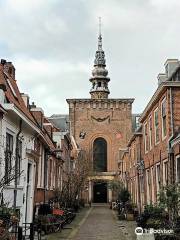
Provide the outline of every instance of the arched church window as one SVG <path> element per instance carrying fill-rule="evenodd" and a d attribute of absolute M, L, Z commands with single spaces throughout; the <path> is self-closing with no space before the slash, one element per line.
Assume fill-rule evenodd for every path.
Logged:
<path fill-rule="evenodd" d="M 107 143 L 105 139 L 103 138 L 99 138 L 95 139 L 95 140 L 93 144 L 93 165 L 94 171 L 101 172 L 106 172 L 107 170 Z"/>

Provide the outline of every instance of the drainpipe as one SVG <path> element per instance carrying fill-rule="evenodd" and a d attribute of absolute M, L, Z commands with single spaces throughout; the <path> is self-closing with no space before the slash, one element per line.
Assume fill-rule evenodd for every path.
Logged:
<path fill-rule="evenodd" d="M 174 183 L 174 157 L 173 150 L 171 146 L 171 142 L 174 137 L 174 129 L 173 114 L 173 103 L 172 88 L 170 88 L 170 121 L 171 131 L 171 135 L 168 141 L 168 152 L 170 164 L 170 182 L 173 183 Z"/>
<path fill-rule="evenodd" d="M 22 119 L 20 119 L 19 124 L 19 130 L 16 136 L 16 149 L 15 154 L 16 152 L 15 159 L 15 181 L 14 196 L 14 200 L 13 202 L 14 210 L 16 210 L 17 194 L 17 186 L 18 174 L 17 170 L 18 172 L 18 159 L 19 147 L 18 142 L 20 133 L 21 135 L 22 129 Z"/>

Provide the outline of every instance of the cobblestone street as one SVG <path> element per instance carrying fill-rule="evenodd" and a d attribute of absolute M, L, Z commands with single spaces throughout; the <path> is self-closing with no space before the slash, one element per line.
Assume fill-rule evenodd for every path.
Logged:
<path fill-rule="evenodd" d="M 94 206 L 89 209 L 85 208 L 80 211 L 74 221 L 61 232 L 48 235 L 46 237 L 47 240 L 76 240 L 136 240 L 136 237 L 134 233 L 135 226 L 135 222 L 131 221 L 118 221 L 114 211 L 110 210 L 108 205 L 100 206 Z"/>
<path fill-rule="evenodd" d="M 133 233 L 134 233 L 134 222 L 121 222 L 116 220 L 116 216 L 114 214 L 112 210 L 110 210 L 108 206 L 96 206 L 91 208 L 91 210 L 86 218 L 75 235 L 72 239 L 75 240 L 124 240 L 129 239 L 127 240 L 132 240 L 136 239 Z"/>

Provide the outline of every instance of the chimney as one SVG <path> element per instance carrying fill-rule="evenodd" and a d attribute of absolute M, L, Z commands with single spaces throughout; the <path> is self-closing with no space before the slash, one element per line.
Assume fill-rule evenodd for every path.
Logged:
<path fill-rule="evenodd" d="M 179 60 L 177 59 L 167 59 L 164 65 L 165 66 L 165 70 L 167 78 L 169 78 L 175 70 L 180 64 L 179 65 Z"/>
<path fill-rule="evenodd" d="M 44 112 L 42 108 L 36 107 L 35 103 L 33 101 L 31 106 L 30 104 L 30 111 L 38 123 L 41 128 L 43 127 L 44 117 Z"/>
<path fill-rule="evenodd" d="M 9 74 L 13 79 L 14 81 L 15 79 L 15 68 L 13 64 L 11 63 L 13 62 L 8 62 L 4 59 L 1 59 L 1 65 L 5 66 L 4 67 L 5 72 Z"/>
<path fill-rule="evenodd" d="M 29 95 L 27 94 L 21 93 L 21 96 L 27 108 L 29 109 Z"/>
<path fill-rule="evenodd" d="M 165 73 L 159 73 L 157 77 L 158 81 L 158 85 L 162 84 L 161 83 L 166 81 L 167 79 L 167 77 Z"/>
<path fill-rule="evenodd" d="M 4 66 L 6 64 L 6 60 L 5 59 L 1 59 L 1 64 Z"/>
<path fill-rule="evenodd" d="M 3 64 L 2 60 L 1 58 L 0 69 L 0 90 L 5 91 L 6 91 L 6 87 L 5 78 L 3 72 L 4 67 Z"/>

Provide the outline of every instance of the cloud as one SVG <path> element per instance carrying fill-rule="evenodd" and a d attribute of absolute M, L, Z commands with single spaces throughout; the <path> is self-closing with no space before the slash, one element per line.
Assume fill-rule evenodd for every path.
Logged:
<path fill-rule="evenodd" d="M 30 95 L 30 100 L 36 102 L 36 104 L 42 107 L 47 115 L 60 112 L 68 112 L 68 106 L 66 102 L 66 98 L 79 97 L 80 92 L 82 96 L 87 97 L 84 93 L 87 93 L 87 89 L 90 88 L 87 80 L 86 82 L 86 75 L 88 76 L 89 67 L 86 63 L 81 63 L 74 64 L 70 62 L 61 62 L 41 60 L 31 59 L 28 60 L 24 59 L 16 59 L 15 62 L 16 63 L 17 75 L 20 76 L 17 81 L 21 91 L 22 90 Z"/>
<path fill-rule="evenodd" d="M 62 35 L 69 31 L 64 20 L 52 10 L 56 7 L 54 3 L 51 7 L 50 1 L 46 1 L 46 5 L 43 0 L 29 0 L 25 1 L 21 0 L 9 0 L 1 5 L 0 30 L 1 39 L 6 43 L 12 55 L 36 56 L 37 57 L 45 56 L 49 53 L 55 52 L 60 42 L 61 42 Z"/>

